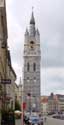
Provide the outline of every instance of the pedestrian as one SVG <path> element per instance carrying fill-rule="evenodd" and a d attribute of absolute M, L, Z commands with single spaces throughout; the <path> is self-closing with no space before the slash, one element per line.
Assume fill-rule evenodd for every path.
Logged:
<path fill-rule="evenodd" d="M 45 123 L 47 118 L 45 116 L 44 121 Z"/>

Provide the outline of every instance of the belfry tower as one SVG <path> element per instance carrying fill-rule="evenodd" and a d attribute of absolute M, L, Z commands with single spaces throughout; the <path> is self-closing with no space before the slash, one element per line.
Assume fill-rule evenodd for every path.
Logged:
<path fill-rule="evenodd" d="M 40 111 L 40 68 L 41 58 L 40 43 L 40 37 L 39 30 L 35 28 L 35 20 L 33 10 L 32 13 L 30 21 L 29 30 L 27 28 L 25 34 L 24 49 L 24 70 L 23 75 L 24 91 L 24 103 L 25 101 L 27 106 L 26 110 L 29 111 Z"/>

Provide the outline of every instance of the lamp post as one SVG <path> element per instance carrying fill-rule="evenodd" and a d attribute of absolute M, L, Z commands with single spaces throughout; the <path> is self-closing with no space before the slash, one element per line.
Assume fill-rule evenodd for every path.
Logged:
<path fill-rule="evenodd" d="M 21 119 L 21 125 L 23 125 L 24 121 L 23 123 L 24 115 L 23 117 L 24 113 L 23 104 L 23 84 L 22 86 L 22 97 L 21 108 L 22 112 Z"/>
<path fill-rule="evenodd" d="M 31 113 L 31 98 L 32 94 L 31 91 L 31 87 L 30 85 L 30 90 L 27 94 L 27 102 L 28 100 L 27 104 L 27 108 L 30 113 Z M 29 85 L 30 80 L 29 77 L 27 80 L 27 81 Z"/>
<path fill-rule="evenodd" d="M 31 115 L 31 93 L 27 93 L 28 105 L 28 109 Z"/>
<path fill-rule="evenodd" d="M 1 123 L 1 109 L 2 97 L 2 86 L 0 84 L 0 125 Z"/>

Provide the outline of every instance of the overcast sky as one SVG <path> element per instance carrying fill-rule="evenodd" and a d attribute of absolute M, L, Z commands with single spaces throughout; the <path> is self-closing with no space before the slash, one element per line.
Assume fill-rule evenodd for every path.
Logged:
<path fill-rule="evenodd" d="M 21 75 L 22 78 L 23 57 L 23 50 L 24 38 L 24 34 L 27 26 L 28 28 L 31 15 L 32 10 L 32 6 L 34 6 L 34 13 L 36 24 L 36 28 L 37 26 L 40 32 L 41 51 L 41 58 L 42 56 L 41 65 L 41 94 L 47 95 L 51 93 L 51 92 L 64 94 L 64 0 L 6 0 L 7 2 L 7 14 L 8 32 L 8 45 L 11 53 L 12 63 L 14 70 L 15 70 L 18 77 L 17 84 Z"/>

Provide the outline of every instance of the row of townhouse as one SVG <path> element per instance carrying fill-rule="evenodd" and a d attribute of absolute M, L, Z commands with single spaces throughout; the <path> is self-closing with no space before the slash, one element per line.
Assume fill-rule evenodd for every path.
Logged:
<path fill-rule="evenodd" d="M 13 69 L 11 62 L 10 51 L 8 49 L 7 39 L 8 39 L 7 24 L 6 11 L 6 7 L 5 0 L 0 0 L 0 123 L 1 121 L 1 110 L 5 108 L 6 109 L 10 108 L 14 109 L 15 107 L 15 103 L 14 105 L 15 101 L 15 85 L 16 75 Z"/>
<path fill-rule="evenodd" d="M 45 115 L 47 114 L 48 108 L 48 96 L 41 96 L 41 113 Z"/>
<path fill-rule="evenodd" d="M 64 95 L 58 94 L 54 95 L 52 92 L 48 99 L 48 112 L 62 112 L 63 111 L 64 113 Z"/>
<path fill-rule="evenodd" d="M 11 63 L 10 52 L 8 50 L 9 65 L 8 63 L 7 70 L 7 75 L 8 79 L 12 80 L 11 81 L 11 84 L 6 84 L 6 94 L 7 96 L 6 97 L 7 101 L 6 104 L 7 102 L 7 107 L 13 109 L 15 109 L 15 85 L 16 75 L 12 67 Z"/>
<path fill-rule="evenodd" d="M 41 99 L 41 110 L 43 114 L 45 114 L 57 112 L 64 112 L 64 95 L 59 94 L 53 95 L 55 94 L 51 93 L 50 96 L 42 96 Z"/>

